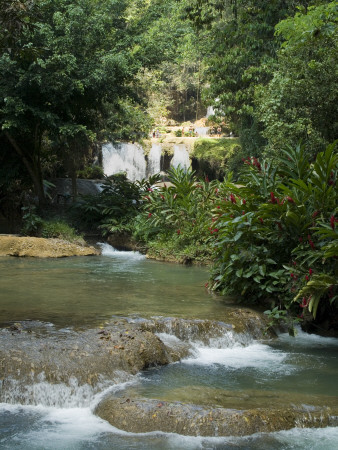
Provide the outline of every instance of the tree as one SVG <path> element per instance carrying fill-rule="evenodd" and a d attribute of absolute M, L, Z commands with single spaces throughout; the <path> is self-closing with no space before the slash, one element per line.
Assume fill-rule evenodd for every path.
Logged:
<path fill-rule="evenodd" d="M 33 182 L 35 190 L 40 202 L 44 202 L 41 165 L 43 137 L 47 136 L 60 147 L 64 158 L 70 161 L 70 166 L 74 161 L 73 154 L 79 142 L 91 142 L 106 129 L 107 118 L 110 120 L 110 136 L 113 132 L 114 116 L 118 116 L 121 109 L 121 102 L 133 98 L 133 78 L 139 69 L 140 61 L 132 54 L 134 41 L 128 30 L 127 9 L 129 5 L 127 1 L 57 0 L 42 0 L 34 3 L 35 15 L 34 23 L 26 27 L 26 15 L 22 20 L 22 13 L 18 14 L 18 23 L 15 44 L 10 46 L 4 45 L 13 26 L 3 29 L 0 37 L 2 45 L 0 60 L 0 123 L 1 131 L 11 145 L 12 150 L 21 158 Z M 19 11 L 27 11 L 32 2 L 21 1 Z M 2 10 L 1 22 L 8 21 Z M 18 2 L 9 2 L 14 9 Z"/>
<path fill-rule="evenodd" d="M 207 93 L 210 102 L 214 102 L 219 115 L 227 118 L 233 131 L 239 133 L 243 147 L 250 154 L 258 154 L 266 142 L 261 135 L 262 127 L 256 118 L 254 96 L 255 88 L 257 84 L 265 85 L 271 80 L 276 61 L 276 53 L 279 48 L 280 40 L 279 36 L 275 36 L 275 25 L 290 14 L 294 14 L 297 5 L 308 5 L 308 1 L 285 2 L 284 0 L 193 0 L 187 4 L 186 9 L 188 16 L 197 27 L 210 28 L 209 37 L 210 47 L 206 62 L 208 69 L 207 75 L 210 86 Z"/>
<path fill-rule="evenodd" d="M 311 7 L 306 11 L 300 11 L 293 17 L 280 22 L 276 28 L 276 33 L 285 39 L 278 55 L 278 66 L 268 86 L 259 86 L 256 90 L 256 102 L 258 106 L 258 117 L 264 125 L 265 130 L 263 134 L 268 139 L 270 148 L 276 152 L 282 145 L 286 146 L 301 141 L 305 144 L 313 156 L 337 138 L 337 117 L 338 113 L 337 84 L 337 16 L 338 9 L 337 2 L 333 2 L 315 7 Z"/>

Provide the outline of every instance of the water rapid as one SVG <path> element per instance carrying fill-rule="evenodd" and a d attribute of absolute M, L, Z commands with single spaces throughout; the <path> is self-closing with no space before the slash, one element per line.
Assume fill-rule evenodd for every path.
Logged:
<path fill-rule="evenodd" d="M 284 334 L 273 340 L 261 338 L 248 327 L 238 332 L 231 324 L 231 317 L 237 317 L 239 309 L 225 299 L 215 297 L 203 288 L 206 273 L 203 268 L 183 267 L 150 261 L 138 252 L 118 252 L 108 244 L 100 244 L 102 256 L 43 261 L 2 258 L 0 264 L 2 273 L 0 297 L 1 304 L 0 359 L 2 369 L 6 355 L 10 357 L 12 366 L 20 365 L 23 351 L 25 356 L 22 362 L 27 374 L 14 371 L 12 377 L 5 369 L 0 375 L 0 449 L 61 450 L 74 450 L 118 448 L 123 449 L 196 449 L 323 450 L 334 449 L 338 440 L 338 428 L 334 426 L 308 428 L 308 421 L 319 407 L 336 408 L 338 394 L 335 379 L 338 367 L 338 340 L 299 332 L 296 339 Z M 296 427 L 286 431 L 261 432 L 243 436 L 189 436 L 158 431 L 133 433 L 116 428 L 95 414 L 96 409 L 103 400 L 110 397 L 122 403 L 122 398 L 150 401 L 199 405 L 204 408 L 239 410 L 281 408 L 300 408 L 306 411 L 307 420 L 298 422 Z M 165 347 L 172 363 L 150 367 L 137 374 L 114 369 L 114 376 L 108 376 L 109 358 L 91 366 L 88 354 L 94 339 L 98 340 L 97 348 L 118 353 L 123 351 L 123 346 L 111 344 L 108 324 L 115 321 L 127 332 L 117 331 L 128 345 L 134 345 L 133 330 L 141 328 L 141 335 L 154 332 Z M 81 377 L 75 374 L 76 361 L 80 361 Z M 73 366 L 68 363 L 68 354 L 75 358 Z M 59 372 L 63 366 L 67 370 L 61 380 Z M 95 375 L 90 372 L 90 367 L 95 367 Z"/>

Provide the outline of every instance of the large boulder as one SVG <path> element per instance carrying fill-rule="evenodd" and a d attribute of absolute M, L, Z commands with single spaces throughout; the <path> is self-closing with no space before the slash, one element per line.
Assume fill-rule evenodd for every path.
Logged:
<path fill-rule="evenodd" d="M 121 372 L 127 374 L 135 374 L 142 370 L 152 366 L 166 364 L 170 361 L 166 347 L 157 336 L 121 320 L 106 328 L 83 331 L 52 332 L 47 330 L 35 330 L 24 324 L 14 324 L 9 328 L 0 331 L 0 402 L 9 395 L 9 391 L 13 391 L 13 381 L 15 382 L 18 399 L 26 385 L 42 382 L 71 384 L 75 378 L 78 385 L 86 384 L 95 387 L 104 380 L 112 382 L 121 382 Z"/>
<path fill-rule="evenodd" d="M 293 407 L 285 408 L 274 407 L 261 409 L 238 410 L 222 408 L 211 408 L 176 402 L 171 402 L 149 399 L 135 399 L 127 397 L 114 397 L 110 396 L 102 401 L 96 408 L 95 413 L 115 427 L 129 432 L 140 433 L 158 431 L 195 436 L 244 436 L 259 432 L 270 432 L 290 429 L 297 426 L 306 427 L 324 427 L 337 425 L 338 421 L 334 414 L 337 414 L 338 407 L 335 411 L 327 407 L 321 407 L 308 409 L 304 406 L 300 408 Z"/>

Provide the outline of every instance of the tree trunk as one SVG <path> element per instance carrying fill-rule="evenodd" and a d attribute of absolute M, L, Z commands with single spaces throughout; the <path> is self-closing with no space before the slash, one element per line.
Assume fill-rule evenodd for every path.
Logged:
<path fill-rule="evenodd" d="M 37 196 L 39 201 L 39 205 L 43 205 L 46 202 L 40 168 L 35 166 L 33 162 L 29 160 L 14 138 L 7 132 L 4 132 L 7 138 L 23 162 L 34 184 L 35 192 Z"/>

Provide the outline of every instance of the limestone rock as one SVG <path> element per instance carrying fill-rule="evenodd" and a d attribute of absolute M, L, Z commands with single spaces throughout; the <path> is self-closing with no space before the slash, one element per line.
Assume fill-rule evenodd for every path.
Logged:
<path fill-rule="evenodd" d="M 33 237 L 25 237 L 10 235 L 0 235 L 0 256 L 38 257 L 44 258 L 51 257 L 83 256 L 98 255 L 100 252 L 92 246 L 84 246 L 59 239 L 49 239 Z"/>

